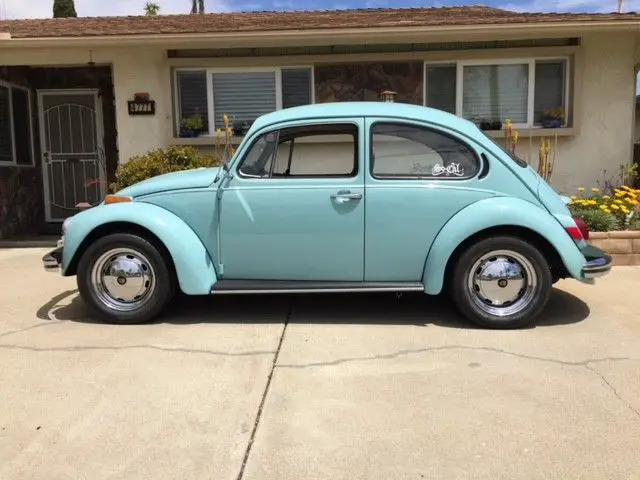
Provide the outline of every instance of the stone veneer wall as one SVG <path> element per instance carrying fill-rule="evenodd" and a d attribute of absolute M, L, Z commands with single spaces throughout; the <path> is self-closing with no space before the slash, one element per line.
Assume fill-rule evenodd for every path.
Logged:
<path fill-rule="evenodd" d="M 595 246 L 603 250 L 612 256 L 614 265 L 640 265 L 640 231 L 613 231 L 611 232 L 591 232 L 589 242 Z"/>
<path fill-rule="evenodd" d="M 422 62 L 404 62 L 382 62 L 318 65 L 314 67 L 315 75 L 316 103 L 355 101 L 380 101 L 379 94 L 385 90 L 391 90 L 397 92 L 396 102 L 423 105 L 423 73 Z"/>
<path fill-rule="evenodd" d="M 35 134 L 38 123 L 37 112 L 37 99 L 33 89 L 31 93 L 32 109 L 32 123 L 34 127 L 34 150 L 35 158 L 34 166 L 23 166 L 19 167 L 5 166 L 0 166 L 0 239 L 27 233 L 37 233 L 44 222 L 44 208 L 42 174 L 39 151 L 39 138 Z M 0 68 L 0 78 L 4 80 L 18 85 L 29 86 L 28 77 L 28 68 Z"/>

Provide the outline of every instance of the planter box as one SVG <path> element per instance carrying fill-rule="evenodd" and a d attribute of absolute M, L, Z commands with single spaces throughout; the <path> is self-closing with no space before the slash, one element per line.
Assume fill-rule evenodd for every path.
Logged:
<path fill-rule="evenodd" d="M 640 265 L 640 231 L 612 231 L 610 232 L 590 232 L 589 242 L 595 246 L 603 250 L 612 256 L 614 265 Z"/>

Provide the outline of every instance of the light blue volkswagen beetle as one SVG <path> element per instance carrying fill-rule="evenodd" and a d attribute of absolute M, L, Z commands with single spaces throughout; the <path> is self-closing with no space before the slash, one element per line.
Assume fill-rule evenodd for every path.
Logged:
<path fill-rule="evenodd" d="M 448 292 L 465 317 L 486 328 L 520 328 L 532 322 L 548 302 L 553 282 L 566 277 L 588 283 L 611 270 L 611 257 L 587 243 L 589 233 L 582 222 L 572 218 L 564 200 L 529 166 L 500 146 L 470 122 L 438 110 L 404 104 L 357 102 L 313 105 L 282 110 L 262 116 L 254 122 L 232 159 L 224 167 L 192 170 L 163 175 L 139 183 L 107 197 L 103 204 L 72 216 L 64 225 L 61 246 L 43 258 L 45 269 L 60 270 L 63 276 L 77 275 L 80 294 L 105 320 L 117 323 L 144 323 L 161 313 L 178 290 L 188 295 L 277 293 L 419 291 L 431 295 Z"/>

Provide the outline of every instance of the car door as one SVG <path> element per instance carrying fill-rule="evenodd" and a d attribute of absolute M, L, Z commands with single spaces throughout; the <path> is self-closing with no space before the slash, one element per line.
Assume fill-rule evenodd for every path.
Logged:
<path fill-rule="evenodd" d="M 474 149 L 455 133 L 417 121 L 402 120 L 393 118 L 366 118 L 368 163 L 366 183 L 365 282 L 384 281 L 421 281 L 426 258 L 430 247 L 438 232 L 453 215 L 469 204 L 492 195 L 491 191 L 483 188 L 483 183 L 478 179 L 481 163 L 480 157 Z"/>
<path fill-rule="evenodd" d="M 311 123 L 299 122 L 265 130 L 256 135 L 232 167 L 233 177 L 224 188 L 221 201 L 220 234 L 221 255 L 224 279 L 363 282 L 364 276 L 364 143 L 363 134 L 364 120 L 360 118 L 318 119 Z"/>

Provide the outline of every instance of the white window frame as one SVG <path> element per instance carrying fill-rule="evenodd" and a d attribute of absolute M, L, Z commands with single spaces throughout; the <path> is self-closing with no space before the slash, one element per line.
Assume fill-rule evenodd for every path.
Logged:
<path fill-rule="evenodd" d="M 180 129 L 180 108 L 178 78 L 178 73 L 183 72 L 205 72 L 206 77 L 207 99 L 207 113 L 209 130 L 206 134 L 200 136 L 214 136 L 216 127 L 215 123 L 213 73 L 240 73 L 271 72 L 275 73 L 276 102 L 276 110 L 280 110 L 283 108 L 282 93 L 282 70 L 293 69 L 309 69 L 311 77 L 310 87 L 311 91 L 311 104 L 315 104 L 315 76 L 314 65 L 286 65 L 274 67 L 182 67 L 174 68 L 173 79 L 174 115 L 175 135 Z"/>
<path fill-rule="evenodd" d="M 12 161 L 0 161 L 0 166 L 25 167 L 35 167 L 34 135 L 33 130 L 32 105 L 32 99 L 30 89 L 26 87 L 2 80 L 0 80 L 0 87 L 7 88 L 9 89 L 9 107 L 10 131 L 12 146 Z M 18 89 L 27 92 L 28 98 L 28 112 L 30 135 L 30 144 L 31 162 L 28 164 L 17 164 L 17 158 L 15 132 L 13 103 L 13 89 Z"/>
<path fill-rule="evenodd" d="M 463 110 L 463 83 L 464 79 L 463 70 L 465 66 L 519 65 L 528 64 L 528 76 L 527 123 L 514 123 L 515 128 L 527 129 L 544 128 L 534 124 L 535 100 L 535 85 L 536 63 L 547 61 L 563 61 L 565 65 L 564 106 L 565 113 L 564 128 L 568 125 L 570 110 L 571 61 L 569 56 L 540 56 L 537 57 L 498 59 L 464 60 L 436 61 L 425 61 L 423 68 L 423 105 L 427 106 L 427 67 L 444 66 L 456 67 L 456 90 L 455 115 L 462 116 Z"/>

